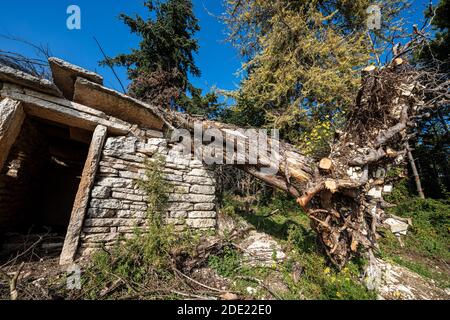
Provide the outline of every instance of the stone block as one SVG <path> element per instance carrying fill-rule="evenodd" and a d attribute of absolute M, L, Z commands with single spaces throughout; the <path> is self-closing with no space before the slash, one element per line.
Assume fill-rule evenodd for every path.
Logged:
<path fill-rule="evenodd" d="M 216 218 L 217 214 L 216 211 L 193 211 L 188 214 L 189 219 L 202 218 Z"/>
<path fill-rule="evenodd" d="M 195 194 L 214 195 L 216 190 L 214 186 L 207 186 L 195 185 L 190 188 L 190 192 Z"/>
<path fill-rule="evenodd" d="M 215 203 L 198 203 L 194 204 L 194 210 L 203 211 L 209 211 L 214 209 L 215 207 Z"/>
<path fill-rule="evenodd" d="M 111 189 L 108 187 L 101 186 L 97 186 L 93 188 L 91 196 L 95 198 L 104 199 L 109 198 L 111 194 Z"/>
<path fill-rule="evenodd" d="M 216 225 L 216 220 L 214 219 L 187 219 L 186 222 L 187 225 L 192 228 L 214 228 Z"/>

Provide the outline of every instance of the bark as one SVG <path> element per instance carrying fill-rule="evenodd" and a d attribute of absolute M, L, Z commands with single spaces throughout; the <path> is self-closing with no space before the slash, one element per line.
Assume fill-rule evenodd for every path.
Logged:
<path fill-rule="evenodd" d="M 384 217 L 385 202 L 382 197 L 382 191 L 388 169 L 394 166 L 403 165 L 403 159 L 407 152 L 404 148 L 409 137 L 408 131 L 414 124 L 414 120 L 424 105 L 421 92 L 420 75 L 402 60 L 393 62 L 381 69 L 372 68 L 363 70 L 362 85 L 355 102 L 349 111 L 345 128 L 332 146 L 330 155 L 319 162 L 302 154 L 301 150 L 287 143 L 281 142 L 280 147 L 278 170 L 275 174 L 262 173 L 260 168 L 275 164 L 264 154 L 258 154 L 257 162 L 252 164 L 250 159 L 236 159 L 235 165 L 263 181 L 292 195 L 310 218 L 312 227 L 317 233 L 325 251 L 330 259 L 336 266 L 341 267 L 360 249 L 371 250 L 376 246 L 377 229 Z M 231 156 L 226 154 L 226 142 L 238 136 L 244 138 L 246 149 L 257 142 L 246 136 L 235 126 L 203 119 L 201 125 L 203 129 L 213 128 L 220 131 L 225 137 L 223 151 L 224 157 Z M 194 133 L 195 123 L 200 120 L 185 114 L 173 112 L 165 114 L 166 123 L 170 123 L 172 128 L 184 128 Z M 204 142 L 201 148 L 208 148 Z M 269 139 L 269 145 L 275 142 Z"/>

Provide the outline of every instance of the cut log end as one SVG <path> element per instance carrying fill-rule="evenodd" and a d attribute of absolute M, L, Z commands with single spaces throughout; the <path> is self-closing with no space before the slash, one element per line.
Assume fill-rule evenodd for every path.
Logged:
<path fill-rule="evenodd" d="M 401 65 L 402 63 L 403 65 L 403 59 L 401 58 L 397 58 L 395 59 L 394 60 L 394 64 L 397 66 Z"/>
<path fill-rule="evenodd" d="M 368 73 L 372 72 L 377 68 L 373 65 L 369 65 L 371 66 L 368 66 L 362 69 L 362 70 L 364 73 Z"/>
<path fill-rule="evenodd" d="M 320 169 L 324 171 L 331 171 L 333 166 L 333 163 L 331 159 L 329 158 L 323 158 L 320 160 L 319 167 Z"/>

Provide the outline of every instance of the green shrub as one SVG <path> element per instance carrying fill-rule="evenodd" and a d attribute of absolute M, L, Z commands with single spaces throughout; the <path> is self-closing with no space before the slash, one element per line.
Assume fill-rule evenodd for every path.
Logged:
<path fill-rule="evenodd" d="M 167 207 L 168 193 L 172 190 L 172 186 L 164 179 L 164 175 L 162 171 L 164 167 L 164 158 L 160 157 L 153 160 L 146 161 L 145 179 L 136 181 L 140 188 L 146 192 L 147 211 L 148 217 L 152 222 L 158 225 L 162 224 L 164 218 L 165 210 Z"/>
<path fill-rule="evenodd" d="M 226 246 L 223 251 L 220 255 L 211 255 L 208 260 L 208 265 L 212 268 L 217 271 L 218 274 L 225 277 L 229 277 L 235 274 L 240 266 L 241 262 L 241 256 L 237 251 L 230 247 Z"/>
<path fill-rule="evenodd" d="M 399 204 L 389 211 L 397 216 L 412 218 L 413 225 L 404 239 L 406 248 L 413 251 L 430 257 L 437 258 L 450 259 L 450 255 L 448 249 L 448 245 L 450 242 L 449 232 L 450 228 L 450 206 L 446 201 L 442 201 L 431 199 L 426 199 L 414 198 Z"/>
<path fill-rule="evenodd" d="M 449 264 L 450 254 L 448 248 L 450 241 L 450 205 L 448 201 L 429 199 L 411 198 L 398 203 L 397 207 L 389 209 L 389 212 L 402 217 L 412 218 L 412 226 L 409 228 L 406 236 L 402 236 L 403 248 L 395 236 L 389 231 L 384 232 L 384 236 L 380 242 L 380 252 L 383 257 L 407 268 L 423 276 L 434 280 L 442 287 L 447 287 L 450 283 L 450 275 L 440 268 L 436 269 L 436 266 Z"/>
<path fill-rule="evenodd" d="M 362 269 L 363 262 L 356 259 L 341 271 L 336 270 L 328 264 L 316 241 L 316 234 L 311 230 L 309 218 L 302 211 L 293 199 L 280 192 L 276 192 L 270 202 L 263 206 L 253 207 L 251 212 L 241 212 L 242 204 L 230 195 L 227 196 L 226 207 L 227 212 L 240 216 L 259 230 L 269 234 L 276 238 L 282 246 L 288 258 L 283 264 L 277 264 L 272 268 L 250 268 L 242 267 L 237 270 L 232 267 L 234 263 L 225 263 L 223 257 L 211 257 L 209 265 L 225 276 L 249 276 L 269 281 L 274 273 L 281 273 L 283 281 L 288 287 L 287 292 L 278 292 L 278 295 L 285 299 L 376 299 L 376 294 L 367 290 L 359 279 Z M 246 287 L 255 284 L 238 278 L 234 277 L 237 289 L 246 294 Z M 294 281 L 293 274 L 294 266 L 300 266 L 302 271 L 298 281 Z M 230 256 L 227 261 L 235 261 Z"/>
<path fill-rule="evenodd" d="M 288 284 L 292 294 L 295 296 L 301 295 L 308 299 L 342 299 L 346 300 L 375 299 L 375 293 L 367 290 L 360 280 L 360 276 L 364 262 L 356 258 L 341 270 L 337 270 L 329 265 L 317 245 L 316 236 L 313 231 L 305 226 L 298 226 L 290 229 L 288 238 L 286 248 L 290 254 L 290 260 L 287 261 L 285 267 L 285 280 Z M 291 270 L 295 262 L 302 266 L 302 275 L 297 283 L 293 282 Z"/>
<path fill-rule="evenodd" d="M 83 279 L 88 297 L 96 298 L 104 287 L 113 283 L 119 279 L 128 284 L 133 284 L 137 286 L 157 286 L 160 281 L 169 281 L 173 277 L 171 255 L 175 252 L 190 252 L 199 240 L 189 231 L 176 233 L 172 225 L 165 225 L 164 220 L 168 191 L 170 191 L 170 186 L 163 178 L 162 170 L 164 163 L 163 159 L 157 159 L 146 164 L 146 178 L 142 181 L 137 181 L 139 186 L 146 191 L 148 208 L 146 230 L 136 228 L 132 237 L 119 239 L 118 243 L 111 249 L 102 248 L 93 255 L 90 266 L 86 270 L 84 279 Z"/>

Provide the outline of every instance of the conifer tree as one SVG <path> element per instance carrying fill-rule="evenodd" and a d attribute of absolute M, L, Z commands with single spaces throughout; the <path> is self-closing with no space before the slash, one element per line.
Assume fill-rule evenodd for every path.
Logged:
<path fill-rule="evenodd" d="M 194 87 L 189 80 L 189 76 L 199 77 L 201 73 L 194 60 L 194 55 L 199 49 L 198 41 L 194 37 L 196 32 L 200 30 L 198 20 L 194 15 L 192 0 L 149 0 L 144 3 L 149 12 L 149 19 L 138 16 L 132 17 L 125 14 L 120 14 L 120 19 L 130 28 L 131 32 L 142 38 L 138 48 L 132 49 L 131 53 L 121 54 L 116 57 L 102 61 L 101 64 L 107 64 L 123 66 L 127 68 L 129 77 L 132 81 L 129 88 L 129 94 L 137 98 L 165 108 L 170 108 L 182 111 L 210 116 L 214 114 L 218 106 L 216 94 L 202 95 L 202 91 Z"/>
<path fill-rule="evenodd" d="M 376 39 L 389 39 L 390 32 L 396 25 L 392 20 L 405 5 L 404 0 L 392 0 L 378 1 L 382 14 L 381 29 L 373 32 L 367 29 L 367 8 L 374 3 L 368 0 L 344 0 L 340 1 L 328 0 L 227 0 L 227 14 L 225 20 L 229 29 L 229 37 L 239 50 L 244 60 L 244 79 L 239 90 L 231 93 L 238 103 L 232 111 L 228 111 L 228 119 L 237 120 L 238 125 L 266 125 L 280 129 L 283 138 L 295 144 L 302 146 L 302 150 L 318 151 L 326 154 L 329 143 L 333 136 L 332 126 L 338 127 L 348 106 L 352 103 L 360 83 L 360 69 L 373 62 L 375 55 L 379 53 Z"/>

